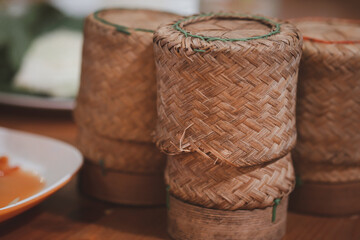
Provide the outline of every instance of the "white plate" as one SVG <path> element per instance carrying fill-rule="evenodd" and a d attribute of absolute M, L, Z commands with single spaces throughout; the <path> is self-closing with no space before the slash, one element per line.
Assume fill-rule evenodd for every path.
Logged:
<path fill-rule="evenodd" d="M 3 155 L 8 156 L 11 165 L 16 165 L 25 170 L 31 171 L 36 173 L 45 180 L 45 186 L 43 190 L 33 195 L 14 204 L 1 208 L 0 209 L 0 222 L 12 217 L 22 212 L 39 203 L 46 198 L 69 182 L 71 178 L 75 175 L 80 168 L 83 162 L 82 154 L 77 149 L 70 145 L 60 141 L 46 137 L 3 128 L 0 127 L 0 156 Z"/>
<path fill-rule="evenodd" d="M 73 110 L 73 109 L 75 105 L 75 100 L 73 99 L 60 98 L 46 97 L 27 95 L 26 94 L 10 93 L 0 92 L 0 103 L 9 105 L 25 107 L 32 108 L 44 109 L 53 110 Z"/>

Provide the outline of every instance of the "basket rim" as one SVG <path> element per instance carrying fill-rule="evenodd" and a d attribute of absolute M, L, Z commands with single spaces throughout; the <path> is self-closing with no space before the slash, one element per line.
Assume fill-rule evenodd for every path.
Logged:
<path fill-rule="evenodd" d="M 280 33 L 280 23 L 271 20 L 271 19 L 257 15 L 253 15 L 237 13 L 225 13 L 221 12 L 219 13 L 213 13 L 201 14 L 183 18 L 179 20 L 172 25 L 174 29 L 182 33 L 185 37 L 189 37 L 198 38 L 209 42 L 212 41 L 218 41 L 229 42 L 242 41 L 244 42 L 252 40 L 261 39 L 267 38 L 273 35 Z M 273 30 L 267 34 L 257 36 L 253 37 L 241 38 L 225 38 L 219 37 L 203 36 L 190 33 L 180 26 L 180 24 L 186 21 L 191 20 L 195 20 L 200 19 L 203 17 L 211 17 L 215 18 L 222 17 L 232 17 L 245 20 L 262 21 L 272 26 Z"/>
<path fill-rule="evenodd" d="M 346 23 L 354 23 L 359 24 L 359 28 L 360 26 L 360 20 L 354 19 L 337 18 L 325 17 L 302 17 L 298 18 L 294 18 L 288 19 L 291 23 L 300 23 L 303 21 L 325 22 L 328 21 L 336 21 Z M 307 36 L 302 32 L 304 41 L 308 41 L 313 42 L 325 44 L 360 44 L 360 39 L 358 40 L 345 40 L 341 41 L 325 40 L 319 38 L 315 38 Z"/>
<path fill-rule="evenodd" d="M 101 12 L 115 10 L 137 10 L 155 12 L 162 13 L 173 14 L 168 12 L 159 11 L 148 9 L 141 9 L 133 8 L 135 9 L 127 8 L 104 8 L 96 11 L 92 14 L 95 20 L 104 24 L 107 25 L 114 27 L 117 30 L 115 31 L 121 32 L 128 35 L 131 35 L 131 30 L 136 31 L 144 32 L 153 33 L 156 31 L 152 29 L 140 28 L 131 28 L 124 25 L 117 24 L 106 20 L 105 19 L 100 17 L 99 15 Z"/>

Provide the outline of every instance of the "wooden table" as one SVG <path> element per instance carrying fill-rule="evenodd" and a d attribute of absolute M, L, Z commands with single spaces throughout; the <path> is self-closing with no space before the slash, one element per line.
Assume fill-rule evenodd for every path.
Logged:
<path fill-rule="evenodd" d="M 35 240 L 47 239 L 55 240 L 62 239 L 104 239 L 108 240 L 115 239 L 136 240 L 169 239 L 166 232 L 166 207 L 133 207 L 110 204 L 86 197 L 78 192 L 76 178 L 65 187 L 34 208 L 12 219 L 0 224 L 0 240 L 19 239 Z M 72 120 L 71 113 L 34 110 L 0 106 L 0 126 L 41 134 L 62 140 L 73 144 L 76 136 L 76 128 Z M 287 232 L 285 240 L 360 240 L 360 220 L 359 215 L 345 218 L 323 218 L 289 213 Z"/>

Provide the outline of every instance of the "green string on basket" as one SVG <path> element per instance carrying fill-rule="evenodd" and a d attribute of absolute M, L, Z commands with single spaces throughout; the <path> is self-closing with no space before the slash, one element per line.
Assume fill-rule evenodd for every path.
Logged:
<path fill-rule="evenodd" d="M 115 29 L 119 32 L 121 32 L 127 35 L 131 35 L 131 32 L 128 30 L 140 31 L 144 32 L 148 32 L 153 33 L 154 31 L 154 30 L 139 28 L 131 28 L 121 25 L 113 23 L 110 22 L 100 17 L 99 14 L 100 13 L 105 10 L 99 10 L 94 13 L 94 18 L 99 21 L 105 24 L 115 27 Z M 121 10 L 121 8 L 115 8 L 113 9 L 108 9 L 111 10 Z"/>
<path fill-rule="evenodd" d="M 295 187 L 301 187 L 299 186 L 303 185 L 303 183 L 299 175 L 296 175 L 295 178 Z"/>
<path fill-rule="evenodd" d="M 170 189 L 170 185 L 167 185 L 166 188 L 166 206 L 169 211 L 170 208 L 170 195 L 169 191 Z"/>
<path fill-rule="evenodd" d="M 280 32 L 280 23 L 277 23 L 267 18 L 259 16 L 248 15 L 242 14 L 217 13 L 216 14 L 212 13 L 211 13 L 209 14 L 202 14 L 182 19 L 178 21 L 173 25 L 174 29 L 178 30 L 180 32 L 186 36 L 184 37 L 189 37 L 198 38 L 205 41 L 227 41 L 231 42 L 238 41 L 246 41 L 266 38 L 276 34 Z M 243 38 L 226 38 L 214 37 L 204 36 L 192 34 L 184 29 L 180 27 L 180 23 L 186 21 L 203 17 L 209 17 L 207 16 L 232 17 L 238 17 L 248 19 L 254 19 L 263 21 L 273 25 L 276 28 L 267 34 L 258 36 Z"/>
<path fill-rule="evenodd" d="M 275 200 L 274 198 L 274 202 L 272 214 L 272 222 L 275 222 L 276 218 L 276 213 L 277 207 L 280 203 L 281 199 L 280 198 L 276 198 Z"/>
<path fill-rule="evenodd" d="M 106 175 L 105 162 L 102 158 L 101 160 L 100 158 L 99 163 L 101 170 L 102 175 L 105 176 Z"/>

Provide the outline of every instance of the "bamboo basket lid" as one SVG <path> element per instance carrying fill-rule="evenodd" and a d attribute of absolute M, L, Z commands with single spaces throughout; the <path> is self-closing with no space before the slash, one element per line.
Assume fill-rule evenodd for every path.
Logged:
<path fill-rule="evenodd" d="M 173 14 L 148 10 L 106 9 L 94 13 L 87 17 L 85 22 L 81 80 L 80 88 L 74 113 L 76 123 L 80 126 L 92 130 L 97 134 L 108 138 L 144 142 L 152 142 L 151 134 L 155 127 L 156 111 L 156 90 L 155 67 L 153 57 L 153 44 L 152 40 L 153 32 L 160 24 L 170 21 L 178 16 Z"/>
<path fill-rule="evenodd" d="M 336 165 L 347 165 L 348 167 L 360 164 L 360 91 L 360 21 L 336 19 L 298 19 L 293 21 L 302 32 L 304 36 L 304 50 L 300 68 L 298 90 L 297 115 L 298 140 L 294 155 L 294 160 L 299 161 L 315 162 L 321 164 L 332 164 L 335 172 Z M 327 179 L 332 182 L 336 179 Z"/>
<path fill-rule="evenodd" d="M 292 22 L 302 31 L 304 38 L 304 46 L 299 75 L 297 107 L 297 121 L 298 137 L 296 146 L 293 152 L 295 169 L 299 179 L 299 186 L 295 190 L 290 200 L 290 209 L 298 212 L 329 216 L 337 216 L 355 214 L 359 213 L 359 200 L 360 152 L 359 148 L 360 140 L 360 51 L 360 21 L 339 19 L 309 18 L 292 20 Z"/>
<path fill-rule="evenodd" d="M 301 54 L 302 38 L 298 30 L 290 23 L 280 23 L 263 17 L 221 13 L 219 14 L 204 14 L 181 19 L 175 22 L 167 24 L 157 30 L 154 37 L 158 87 L 158 118 L 155 137 L 158 148 L 171 155 L 196 151 L 205 157 L 224 162 L 234 166 L 241 167 L 259 164 L 284 157 L 294 146 L 296 137 L 295 120 L 295 101 L 298 66 Z"/>
<path fill-rule="evenodd" d="M 143 33 L 149 32 L 152 33 L 158 28 L 160 24 L 166 23 L 168 21 L 172 21 L 177 15 L 170 13 L 158 11 L 141 9 L 105 9 L 96 12 L 92 15 L 95 19 L 104 24 L 104 27 L 110 28 L 108 29 L 113 31 L 115 27 L 117 31 L 123 32 L 127 34 L 144 32 Z M 152 37 L 150 33 L 149 37 Z"/>
<path fill-rule="evenodd" d="M 302 31 L 303 35 L 303 39 L 312 43 L 335 44 L 360 44 L 360 21 L 355 20 L 351 20 L 331 18 L 305 18 L 303 19 L 293 20 L 297 27 Z M 318 45 L 324 47 L 329 48 L 329 45 Z M 304 44 L 308 44 L 307 42 Z"/>

